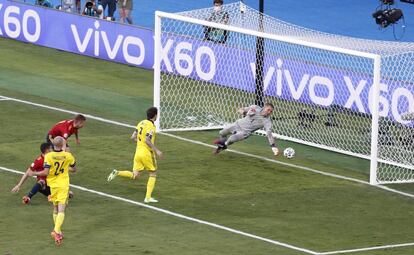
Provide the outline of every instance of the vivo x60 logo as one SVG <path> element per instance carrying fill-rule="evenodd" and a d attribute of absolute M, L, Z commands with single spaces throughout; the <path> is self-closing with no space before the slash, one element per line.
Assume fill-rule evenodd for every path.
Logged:
<path fill-rule="evenodd" d="M 17 6 L 10 5 L 3 8 L 3 4 L 0 4 L 0 18 L 1 20 L 0 25 L 3 24 L 0 28 L 0 36 L 27 41 L 33 43 L 37 42 L 39 40 L 41 33 L 41 24 L 39 14 L 34 10 L 30 9 L 23 11 Z"/>
<path fill-rule="evenodd" d="M 350 73 L 349 75 L 339 74 L 339 72 L 333 69 L 324 72 L 330 74 L 326 76 L 321 74 L 311 75 L 305 72 L 301 73 L 283 68 L 283 60 L 279 58 L 275 61 L 275 65 L 271 65 L 266 71 L 264 75 L 264 91 L 273 91 L 267 94 L 280 97 L 288 95 L 295 100 L 300 100 L 304 98 L 309 99 L 312 103 L 323 106 L 329 106 L 333 104 L 338 104 L 347 108 L 363 113 L 373 112 L 372 106 L 373 96 L 373 86 L 367 79 L 355 73 Z M 400 117 L 404 113 L 414 111 L 414 99 L 413 90 L 408 89 L 412 86 L 404 86 L 404 83 L 396 84 L 392 87 L 386 83 L 381 82 L 379 88 L 379 115 L 383 117 L 390 117 L 398 122 L 407 124 L 411 121 L 405 121 Z M 250 63 L 251 74 L 255 78 L 255 63 Z M 316 69 L 310 64 L 305 64 L 310 66 L 305 69 Z M 292 77 L 298 77 L 301 79 L 295 81 Z M 319 93 L 323 89 L 325 93 Z M 340 79 L 332 78 L 336 76 Z"/>
<path fill-rule="evenodd" d="M 116 58 L 120 50 L 123 58 L 127 63 L 135 65 L 140 65 L 144 62 L 145 58 L 145 46 L 143 41 L 139 37 L 131 36 L 125 36 L 119 33 L 114 40 L 110 41 L 107 32 L 104 30 L 100 30 L 100 25 L 99 21 L 94 21 L 94 28 L 88 28 L 82 36 L 79 32 L 76 25 L 72 24 L 70 25 L 72 34 L 77 48 L 80 53 L 85 53 L 89 45 L 91 45 L 93 49 L 93 54 L 98 57 L 102 55 L 102 51 L 112 60 Z M 139 49 L 139 54 L 130 54 L 128 50 L 132 47 Z M 103 49 L 100 48 L 103 43 Z"/>

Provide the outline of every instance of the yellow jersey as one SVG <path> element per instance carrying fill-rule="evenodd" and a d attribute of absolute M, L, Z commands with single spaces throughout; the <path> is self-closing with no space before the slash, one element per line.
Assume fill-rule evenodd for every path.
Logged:
<path fill-rule="evenodd" d="M 155 144 L 156 128 L 154 124 L 151 120 L 144 120 L 140 122 L 139 122 L 136 128 L 137 136 L 137 145 L 136 149 L 137 153 L 139 151 L 146 150 L 152 153 L 152 149 L 147 145 L 145 141 L 147 137 L 149 137 L 151 141 L 152 144 Z"/>
<path fill-rule="evenodd" d="M 44 161 L 44 168 L 49 168 L 49 173 L 47 177 L 47 182 L 48 186 L 52 188 L 61 187 L 69 187 L 69 167 L 74 167 L 76 163 L 75 164 L 75 159 L 71 153 L 64 151 L 54 151 L 46 154 Z"/>

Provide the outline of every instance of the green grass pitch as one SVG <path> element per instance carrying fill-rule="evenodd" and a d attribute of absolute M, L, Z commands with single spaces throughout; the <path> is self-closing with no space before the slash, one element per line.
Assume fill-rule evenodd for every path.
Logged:
<path fill-rule="evenodd" d="M 211 148 L 183 141 L 164 135 L 158 135 L 157 144 L 165 155 L 165 159 L 159 162 L 159 175 L 153 196 L 160 200 L 156 207 L 317 252 L 324 252 L 414 242 L 414 199 L 354 182 L 321 175 L 266 161 L 229 152 L 213 157 Z M 18 195 L 10 192 L 21 176 L 0 170 L 0 254 L 274 254 L 293 255 L 305 253 L 168 215 L 125 202 L 74 189 L 75 197 L 70 202 L 63 228 L 66 237 L 62 246 L 56 247 L 49 235 L 52 228 L 51 206 L 41 194 L 36 195 L 30 205 L 21 205 L 21 197 L 33 186 L 34 180 L 28 180 Z M 152 71 L 139 69 L 0 38 L 0 95 L 7 96 L 94 115 L 132 125 L 144 117 L 145 109 L 152 104 Z M 129 139 L 132 129 L 89 119 L 85 128 L 80 131 L 81 145 L 77 146 L 70 140 L 80 171 L 71 177 L 71 183 L 90 189 L 141 202 L 145 194 L 147 174 L 139 182 L 118 178 L 108 184 L 106 178 L 112 168 L 131 169 L 135 144 Z M 72 115 L 11 101 L 0 101 L 0 166 L 23 171 L 38 154 L 38 147 L 53 124 Z M 293 146 L 298 156 L 291 160 L 280 158 L 282 161 L 331 173 L 367 181 L 370 162 L 280 140 L 281 147 Z M 234 146 L 233 149 L 273 159 L 265 138 L 255 136 Z M 355 252 L 359 255 L 414 255 L 414 246 Z M 217 131 L 203 132 L 182 132 L 173 134 L 210 144 Z M 413 184 L 389 186 L 408 193 L 414 193 Z"/>

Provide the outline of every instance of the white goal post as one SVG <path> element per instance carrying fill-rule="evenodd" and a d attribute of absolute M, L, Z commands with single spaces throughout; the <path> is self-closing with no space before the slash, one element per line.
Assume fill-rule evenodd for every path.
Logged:
<path fill-rule="evenodd" d="M 160 109 L 156 125 L 159 131 L 179 131 L 217 129 L 237 119 L 236 108 L 257 103 L 258 93 L 263 99 L 275 105 L 273 132 L 279 138 L 328 150 L 370 160 L 370 184 L 414 182 L 413 152 L 414 144 L 414 124 L 401 118 L 404 113 L 414 111 L 414 78 L 407 74 L 408 60 L 413 57 L 408 53 L 414 46 L 402 43 L 388 46 L 381 42 L 357 39 L 327 34 L 298 27 L 261 14 L 240 2 L 224 5 L 221 17 L 229 17 L 224 21 L 216 17 L 212 19 L 213 8 L 208 8 L 175 14 L 156 11 L 155 15 L 154 74 L 154 105 Z M 257 86 L 258 70 L 261 74 L 262 90 L 260 94 Z M 404 70 L 394 76 L 396 62 Z M 263 68 L 257 69 L 257 59 L 260 54 Z M 258 37 L 264 44 L 262 48 L 257 47 Z"/>

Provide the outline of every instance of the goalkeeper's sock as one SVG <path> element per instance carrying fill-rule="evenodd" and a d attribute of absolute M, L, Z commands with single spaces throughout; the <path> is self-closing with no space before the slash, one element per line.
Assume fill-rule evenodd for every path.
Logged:
<path fill-rule="evenodd" d="M 30 198 L 32 198 L 32 196 L 33 196 L 38 192 L 41 187 L 42 186 L 38 183 L 36 183 L 32 188 L 30 192 L 29 192 L 27 196 Z"/>
<path fill-rule="evenodd" d="M 61 227 L 64 221 L 65 215 L 63 212 L 59 212 L 57 215 L 55 222 L 54 232 L 55 231 L 57 233 L 61 234 Z"/>
<path fill-rule="evenodd" d="M 146 199 L 148 199 L 152 197 L 152 193 L 154 189 L 156 180 L 156 177 L 154 177 L 150 176 L 148 180 L 147 184 Z"/>
<path fill-rule="evenodd" d="M 130 179 L 134 179 L 133 174 L 133 172 L 129 171 L 118 171 L 118 174 L 116 175 L 123 177 L 125 177 Z"/>

